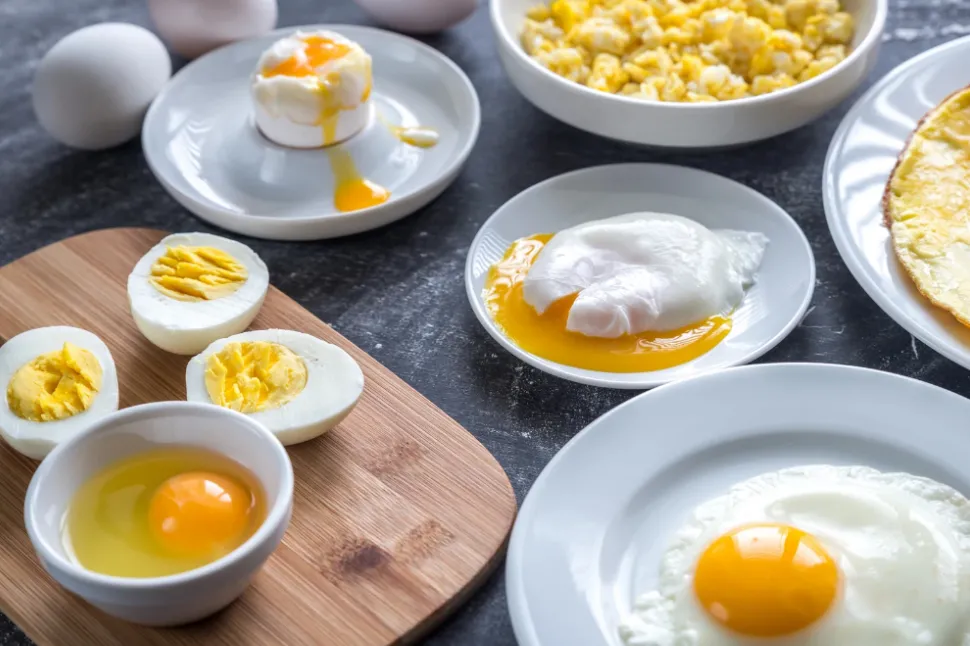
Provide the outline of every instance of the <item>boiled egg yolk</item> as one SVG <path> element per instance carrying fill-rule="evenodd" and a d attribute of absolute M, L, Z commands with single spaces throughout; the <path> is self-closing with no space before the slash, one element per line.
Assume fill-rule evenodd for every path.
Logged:
<path fill-rule="evenodd" d="M 308 375 L 307 367 L 302 358 L 283 345 L 262 341 L 231 342 L 206 360 L 205 383 L 209 397 L 214 404 L 244 413 L 254 413 L 283 406 L 300 394 L 306 386 Z"/>
<path fill-rule="evenodd" d="M 61 349 L 37 357 L 19 368 L 12 377 L 7 387 L 7 401 L 10 409 L 20 418 L 36 422 L 54 421 L 70 417 L 88 409 L 101 387 L 102 379 L 102 366 L 90 351 L 65 342 Z"/>
<path fill-rule="evenodd" d="M 152 497 L 148 514 L 149 527 L 159 544 L 170 553 L 183 556 L 203 556 L 225 553 L 237 545 L 251 521 L 250 516 L 254 507 L 252 494 L 240 483 L 231 478 L 213 473 L 199 471 L 180 474 L 170 478 L 159 487 Z"/>
<path fill-rule="evenodd" d="M 489 313 L 506 335 L 524 350 L 551 361 L 584 369 L 611 372 L 639 372 L 663 369 L 686 363 L 708 352 L 729 334 L 732 322 L 726 317 L 716 316 L 684 329 L 667 332 L 646 332 L 614 338 L 593 337 L 570 331 L 566 327 L 568 315 L 576 294 L 561 298 L 540 315 L 524 298 L 521 284 L 544 246 L 554 234 L 541 234 L 518 240 L 512 244 L 502 259 L 492 267 L 486 280 L 484 299 Z"/>
<path fill-rule="evenodd" d="M 765 638 L 788 635 L 806 628 L 823 617 L 834 602 L 839 590 L 839 572 L 836 563 L 816 538 L 796 528 L 778 524 L 759 524 L 740 527 L 719 537 L 705 550 L 696 564 L 694 590 L 701 605 L 711 618 L 719 624 L 740 635 Z"/>
<path fill-rule="evenodd" d="M 165 254 L 159 257 L 151 267 L 150 283 L 159 291 L 169 297 L 183 301 L 193 301 L 212 300 L 227 296 L 240 288 L 249 276 L 245 266 L 228 253 L 211 247 L 198 247 L 178 246 L 168 248 Z"/>
<path fill-rule="evenodd" d="M 306 46 L 302 51 L 302 55 L 294 55 L 271 68 L 262 70 L 262 75 L 266 77 L 282 76 L 301 77 L 316 76 L 318 68 L 329 62 L 346 56 L 352 50 L 348 44 L 338 43 L 320 36 L 308 36 L 302 40 Z"/>

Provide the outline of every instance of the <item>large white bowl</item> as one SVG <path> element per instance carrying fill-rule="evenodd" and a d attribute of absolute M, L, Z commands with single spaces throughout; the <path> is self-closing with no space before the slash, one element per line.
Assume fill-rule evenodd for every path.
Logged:
<path fill-rule="evenodd" d="M 29 537 L 45 570 L 66 589 L 110 615 L 139 624 L 158 626 L 178 625 L 201 619 L 227 606 L 243 592 L 255 574 L 278 545 L 289 524 L 292 509 L 293 469 L 285 449 L 265 427 L 245 415 L 211 405 L 183 402 L 163 402 L 128 408 L 105 418 L 51 452 L 36 471 L 30 483 L 25 500 L 25 522 Z M 125 578 L 99 574 L 83 568 L 68 557 L 62 543 L 63 518 L 75 491 L 90 477 L 114 461 L 162 445 L 190 446 L 216 451 L 244 465 L 260 480 L 267 496 L 267 517 L 253 536 L 230 554 L 201 568 L 174 575 L 154 578 Z"/>
<path fill-rule="evenodd" d="M 552 116 L 579 129 L 626 142 L 672 148 L 712 148 L 754 142 L 795 129 L 817 118 L 843 100 L 862 83 L 876 62 L 887 13 L 888 0 L 842 0 L 846 10 L 856 18 L 856 32 L 851 53 L 844 62 L 812 80 L 772 94 L 724 102 L 691 104 L 652 102 L 596 91 L 558 76 L 531 59 L 521 47 L 519 36 L 528 8 L 547 0 L 491 0 L 490 12 L 500 59 L 513 84 L 535 106 Z"/>

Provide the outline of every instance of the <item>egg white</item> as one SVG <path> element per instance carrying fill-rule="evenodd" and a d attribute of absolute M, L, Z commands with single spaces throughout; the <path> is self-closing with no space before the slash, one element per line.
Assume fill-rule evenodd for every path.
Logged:
<path fill-rule="evenodd" d="M 221 351 L 228 343 L 262 341 L 282 345 L 303 359 L 307 369 L 307 381 L 303 390 L 291 401 L 277 408 L 248 414 L 265 426 L 285 445 L 297 444 L 320 436 L 339 424 L 355 407 L 364 387 L 363 373 L 354 359 L 342 349 L 308 334 L 286 330 L 257 330 L 218 340 L 189 361 L 186 371 L 186 395 L 188 401 L 212 403 L 205 385 L 206 363 L 210 356 Z"/>
<path fill-rule="evenodd" d="M 904 473 L 883 473 L 867 467 L 806 466 L 769 473 L 738 484 L 725 495 L 700 505 L 676 536 L 662 558 L 658 588 L 641 595 L 635 602 L 634 613 L 620 626 L 620 636 L 628 646 L 914 646 L 954 646 L 970 644 L 970 629 L 966 611 L 970 602 L 970 502 L 956 490 L 929 479 Z M 782 523 L 815 535 L 839 566 L 843 587 L 828 614 L 807 629 L 780 639 L 753 639 L 733 634 L 716 624 L 698 604 L 693 591 L 693 570 L 700 555 L 713 540 L 729 530 L 754 522 Z"/>
<path fill-rule="evenodd" d="M 268 290 L 269 274 L 265 264 L 254 251 L 244 244 L 222 237 L 204 233 L 186 233 L 167 236 L 140 259 L 129 276 L 127 287 L 131 313 L 139 330 L 153 344 L 166 351 L 181 355 L 195 355 L 216 340 L 245 330 L 259 312 Z M 248 276 L 243 285 L 233 293 L 213 300 L 199 301 L 181 301 L 164 294 L 150 283 L 151 269 L 157 259 L 165 254 L 169 246 L 214 247 L 229 254 L 246 268 Z"/>
<path fill-rule="evenodd" d="M 100 338 L 86 330 L 65 326 L 54 326 L 32 329 L 13 337 L 0 348 L 0 434 L 9 445 L 27 457 L 37 460 L 42 459 L 61 442 L 66 441 L 100 419 L 118 410 L 119 392 L 116 368 L 110 351 Z M 67 418 L 43 422 L 36 422 L 22 419 L 10 409 L 6 394 L 11 378 L 24 365 L 41 355 L 61 350 L 66 341 L 92 353 L 99 363 L 102 370 L 101 388 L 95 396 L 87 410 Z"/>

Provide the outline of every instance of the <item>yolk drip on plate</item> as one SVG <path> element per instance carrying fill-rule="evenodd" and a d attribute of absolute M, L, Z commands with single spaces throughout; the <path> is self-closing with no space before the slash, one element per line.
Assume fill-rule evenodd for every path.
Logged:
<path fill-rule="evenodd" d="M 197 301 L 218 299 L 233 293 L 244 284 L 248 276 L 246 267 L 226 252 L 210 247 L 195 247 L 179 246 L 168 248 L 165 254 L 159 257 L 152 266 L 150 281 L 154 287 L 167 296 L 182 301 Z"/>
<path fill-rule="evenodd" d="M 696 565 L 694 580 L 694 590 L 701 605 L 715 621 L 736 633 L 751 637 L 766 638 L 779 637 L 800 631 L 822 618 L 834 602 L 839 590 L 839 573 L 837 564 L 815 537 L 794 527 L 769 523 L 743 526 L 720 536 L 703 552 Z"/>
<path fill-rule="evenodd" d="M 265 493 L 258 479 L 241 465 L 217 453 L 186 447 L 167 447 L 154 449 L 124 458 L 110 465 L 82 484 L 71 500 L 66 519 L 64 541 L 68 554 L 82 566 L 95 572 L 124 577 L 152 577 L 169 575 L 200 567 L 224 556 L 244 543 L 259 527 L 266 515 Z"/>
<path fill-rule="evenodd" d="M 390 191 L 379 185 L 361 176 L 350 153 L 346 150 L 338 147 L 333 147 L 327 150 L 335 180 L 334 206 L 339 212 L 349 212 L 377 206 L 387 201 L 390 197 Z"/>
<path fill-rule="evenodd" d="M 100 389 L 102 380 L 102 368 L 97 358 L 89 351 L 66 342 L 61 349 L 37 357 L 19 368 L 10 380 L 7 390 L 7 401 L 11 411 L 19 417 L 28 421 L 43 422 L 64 419 L 85 411 L 91 404 Z"/>
<path fill-rule="evenodd" d="M 567 296 L 553 304 L 541 315 L 524 299 L 522 285 L 526 275 L 545 244 L 552 238 L 552 234 L 540 234 L 519 240 L 512 244 L 501 261 L 492 267 L 486 281 L 484 299 L 489 313 L 506 335 L 522 349 L 548 360 L 578 368 L 608 372 L 641 372 L 668 368 L 688 362 L 708 352 L 727 336 L 731 329 L 730 318 L 716 316 L 688 328 L 667 332 L 646 332 L 614 338 L 589 337 L 566 329 L 567 317 L 576 295 Z"/>
<path fill-rule="evenodd" d="M 212 403 L 244 413 L 254 413 L 280 407 L 291 401 L 304 390 L 308 377 L 308 370 L 303 359 L 283 345 L 262 341 L 229 342 L 225 347 L 208 358 L 205 370 L 205 385 Z"/>

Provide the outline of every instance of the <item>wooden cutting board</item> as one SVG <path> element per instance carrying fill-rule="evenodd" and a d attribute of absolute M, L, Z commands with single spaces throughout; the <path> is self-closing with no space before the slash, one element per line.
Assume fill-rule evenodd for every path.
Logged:
<path fill-rule="evenodd" d="M 240 600 L 215 617 L 181 629 L 147 629 L 111 619 L 62 590 L 39 566 L 23 526 L 23 498 L 36 464 L 0 443 L 0 606 L 35 642 L 60 646 L 177 644 L 370 646 L 413 642 L 463 601 L 499 562 L 516 510 L 512 489 L 502 468 L 475 438 L 403 381 L 273 286 L 252 328 L 285 328 L 309 333 L 344 348 L 360 363 L 366 379 L 361 401 L 348 418 L 327 436 L 289 448 L 295 474 L 294 517 L 281 545 Z M 109 346 L 117 365 L 122 407 L 155 401 L 184 399 L 184 374 L 187 358 L 168 354 L 151 345 L 139 334 L 128 311 L 126 279 L 135 262 L 166 234 L 146 229 L 111 229 L 84 234 L 46 247 L 0 269 L 0 342 L 33 327 L 68 324 L 92 331 Z"/>

